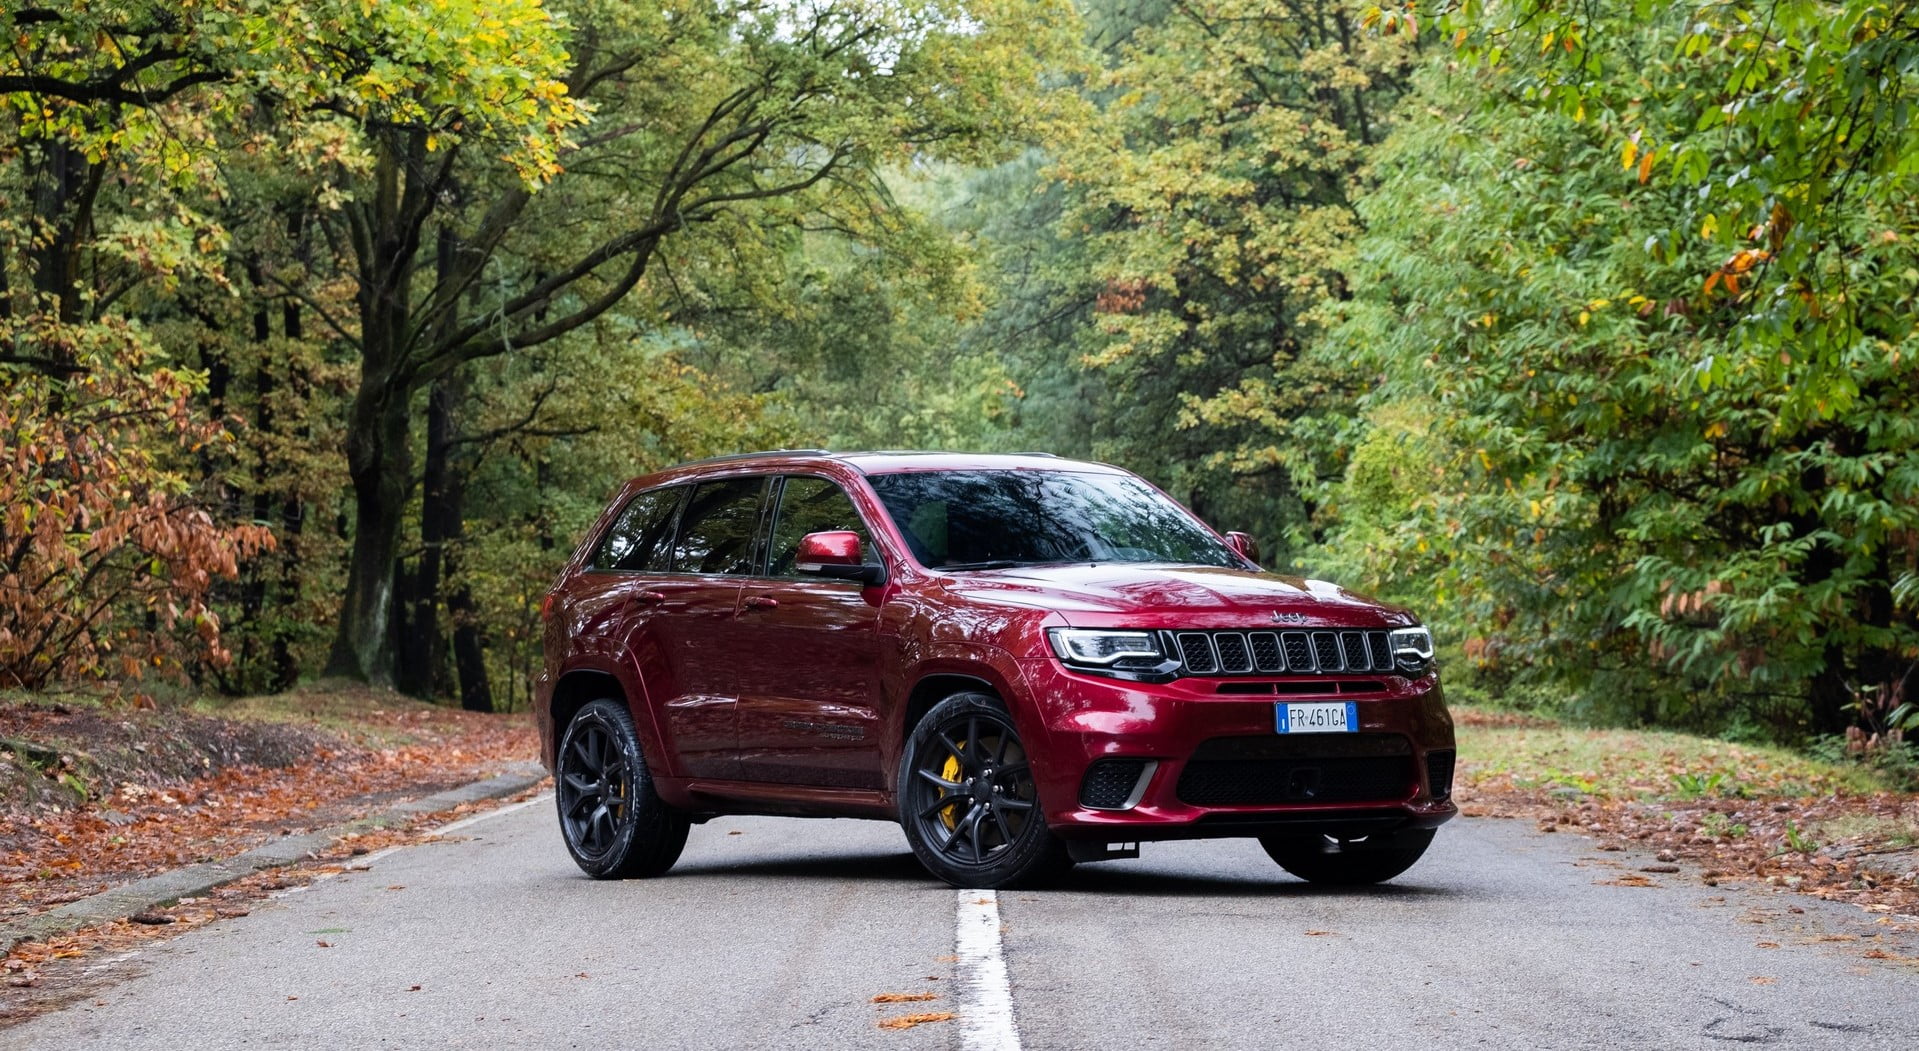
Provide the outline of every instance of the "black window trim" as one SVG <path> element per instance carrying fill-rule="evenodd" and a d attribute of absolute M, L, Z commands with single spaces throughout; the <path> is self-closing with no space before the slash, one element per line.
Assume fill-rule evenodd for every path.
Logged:
<path fill-rule="evenodd" d="M 671 533 L 667 543 L 668 557 L 677 541 L 680 520 L 693 485 L 684 479 L 668 483 L 636 491 L 621 504 L 606 526 L 596 538 L 583 572 L 622 575 L 657 575 L 664 571 L 641 569 L 623 569 L 598 565 L 598 561 L 611 535 L 633 503 L 646 496 L 672 489 L 680 490 L 672 511 Z"/>
<path fill-rule="evenodd" d="M 710 483 L 722 483 L 753 479 L 761 482 L 754 539 L 749 560 L 749 569 L 763 567 L 768 500 L 767 495 L 777 475 L 751 471 L 691 478 L 674 483 L 685 487 L 688 495 L 682 498 L 676 517 L 670 551 L 678 551 L 684 512 L 690 501 L 693 490 L 700 485 Z M 654 571 L 653 575 L 702 580 L 743 580 L 752 578 L 752 573 L 712 573 L 684 570 L 670 564 L 668 570 Z"/>
<path fill-rule="evenodd" d="M 868 586 L 856 581 L 842 581 L 818 576 L 778 577 L 770 576 L 770 551 L 772 536 L 777 526 L 777 517 L 787 480 L 795 478 L 813 479 L 827 482 L 840 490 L 865 528 L 875 561 L 884 568 L 886 564 L 879 530 L 875 530 L 872 523 L 845 482 L 828 474 L 801 470 L 781 471 L 771 477 L 775 480 L 771 497 L 764 507 L 759 555 L 754 564 L 756 571 L 749 579 L 790 584 L 797 582 L 844 584 L 848 589 L 859 590 Z"/>

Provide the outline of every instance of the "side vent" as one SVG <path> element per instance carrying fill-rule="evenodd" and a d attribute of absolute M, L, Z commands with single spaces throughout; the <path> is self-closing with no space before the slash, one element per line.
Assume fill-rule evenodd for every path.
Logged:
<path fill-rule="evenodd" d="M 1444 799 L 1450 795 L 1453 781 L 1457 754 L 1453 751 L 1428 751 L 1426 759 L 1430 792 L 1435 799 Z"/>

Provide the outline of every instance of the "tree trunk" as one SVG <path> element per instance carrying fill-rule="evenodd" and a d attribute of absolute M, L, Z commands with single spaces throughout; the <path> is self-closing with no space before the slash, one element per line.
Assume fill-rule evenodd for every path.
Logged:
<path fill-rule="evenodd" d="M 346 584 L 338 627 L 325 670 L 328 676 L 343 676 L 389 687 L 394 680 L 392 605 L 396 556 L 410 484 L 408 398 L 391 390 L 383 377 L 363 374 L 361 387 L 354 399 L 345 447 L 355 499 L 354 524 Z"/>
<path fill-rule="evenodd" d="M 469 588 L 462 583 L 448 596 L 448 611 L 454 621 L 453 652 L 458 675 L 461 705 L 467 711 L 490 712 L 494 710 L 492 691 L 485 663 L 482 636 L 478 626 L 478 611 Z"/>
<path fill-rule="evenodd" d="M 440 593 L 447 560 L 446 548 L 458 528 L 460 509 L 453 469 L 451 463 L 455 416 L 464 394 L 458 370 L 453 376 L 433 384 L 429 391 L 427 437 L 421 497 L 421 554 L 413 571 L 402 576 L 403 593 L 397 596 L 405 626 L 396 655 L 395 687 L 413 696 L 428 699 L 445 694 L 445 641 L 439 617 Z"/>

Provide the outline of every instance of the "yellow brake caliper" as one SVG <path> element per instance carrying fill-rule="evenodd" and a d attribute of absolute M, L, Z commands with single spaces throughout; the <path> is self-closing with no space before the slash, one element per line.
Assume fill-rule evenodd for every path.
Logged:
<path fill-rule="evenodd" d="M 948 782 L 956 783 L 960 780 L 961 762 L 957 753 L 948 757 L 942 769 L 941 777 Z M 947 829 L 952 830 L 958 821 L 953 812 L 954 808 L 949 806 L 939 811 L 940 819 Z M 942 800 L 951 796 L 948 789 L 940 788 Z"/>

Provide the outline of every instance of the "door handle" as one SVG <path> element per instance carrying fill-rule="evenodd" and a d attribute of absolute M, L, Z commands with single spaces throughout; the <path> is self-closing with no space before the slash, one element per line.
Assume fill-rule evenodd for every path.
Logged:
<path fill-rule="evenodd" d="M 775 597 L 760 595 L 746 598 L 743 604 L 745 608 L 758 610 L 778 608 L 779 603 Z"/>
<path fill-rule="evenodd" d="M 656 591 L 642 591 L 634 594 L 629 600 L 633 605 L 647 606 L 656 605 L 665 601 L 666 597 L 663 593 Z"/>

